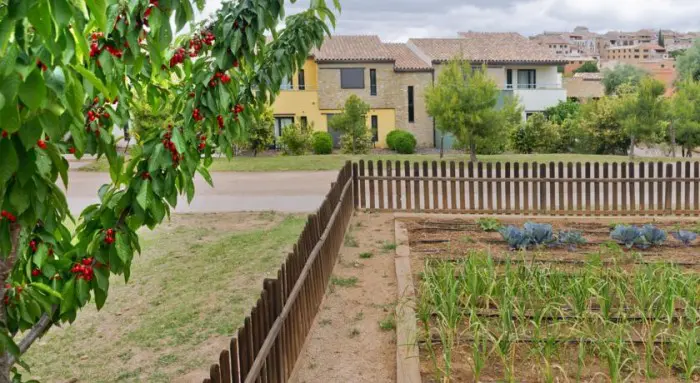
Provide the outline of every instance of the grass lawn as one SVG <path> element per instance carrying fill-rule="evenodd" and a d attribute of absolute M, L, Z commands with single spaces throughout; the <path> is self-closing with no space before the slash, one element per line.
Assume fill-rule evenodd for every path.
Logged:
<path fill-rule="evenodd" d="M 97 312 L 93 304 L 82 311 L 73 325 L 53 329 L 30 349 L 25 361 L 33 368 L 30 375 L 43 382 L 64 382 L 74 378 L 81 382 L 172 382 L 201 381 L 242 322 L 246 314 L 257 299 L 264 278 L 276 276 L 277 269 L 301 231 L 306 216 L 271 213 L 246 213 L 174 215 L 171 222 L 152 232 L 144 231 L 142 237 L 143 254 L 135 258 L 130 282 L 125 285 L 123 279 L 113 278 L 108 301 L 102 311 Z"/>
<path fill-rule="evenodd" d="M 237 157 L 229 161 L 224 158 L 216 158 L 210 169 L 215 171 L 263 172 L 268 171 L 303 171 L 336 170 L 342 167 L 345 162 L 349 160 L 356 161 L 362 159 L 366 160 L 419 161 L 427 161 L 440 160 L 439 154 L 420 154 L 408 155 L 386 154 L 353 155 L 333 154 L 334 155 L 278 156 L 243 157 Z M 628 156 L 564 154 L 533 154 L 529 155 L 517 154 L 503 154 L 499 155 L 480 155 L 478 160 L 486 162 L 507 161 L 527 161 L 548 162 L 552 161 L 575 162 L 595 161 L 602 162 L 617 162 L 628 161 Z M 99 160 L 79 169 L 81 171 L 108 171 L 108 166 L 106 160 Z M 445 160 L 468 160 L 468 156 L 464 154 L 451 154 L 445 156 Z M 662 157 L 660 158 L 639 158 L 638 161 L 672 161 L 672 158 Z"/>

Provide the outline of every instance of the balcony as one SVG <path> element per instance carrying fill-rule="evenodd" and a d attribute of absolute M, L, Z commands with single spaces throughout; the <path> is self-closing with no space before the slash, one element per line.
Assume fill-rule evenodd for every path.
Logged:
<path fill-rule="evenodd" d="M 315 86 L 309 85 L 302 86 L 298 86 L 289 84 L 282 84 L 280 87 L 280 91 L 316 91 L 319 89 Z"/>
<path fill-rule="evenodd" d="M 542 111 L 552 106 L 556 105 L 561 101 L 566 101 L 566 90 L 562 87 L 561 83 L 554 83 L 550 84 L 544 83 L 538 83 L 536 84 L 523 84 L 507 85 L 502 92 L 504 96 L 513 95 L 518 97 L 521 104 L 527 112 L 532 111 Z"/>

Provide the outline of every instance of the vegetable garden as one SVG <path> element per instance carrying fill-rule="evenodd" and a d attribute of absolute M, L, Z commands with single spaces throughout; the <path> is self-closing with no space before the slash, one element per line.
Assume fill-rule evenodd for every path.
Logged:
<path fill-rule="evenodd" d="M 700 366 L 700 331 L 697 327 L 700 293 L 700 263 L 697 259 L 699 245 L 694 222 L 665 220 L 650 222 L 637 218 L 619 222 L 570 218 L 546 222 L 546 217 L 535 220 L 482 218 L 474 221 L 419 220 L 408 223 L 409 236 L 417 297 L 418 338 L 423 381 L 590 381 L 659 380 L 668 381 L 695 380 Z"/>

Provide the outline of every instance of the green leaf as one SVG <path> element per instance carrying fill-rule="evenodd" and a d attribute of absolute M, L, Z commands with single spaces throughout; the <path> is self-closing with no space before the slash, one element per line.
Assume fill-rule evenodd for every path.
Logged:
<path fill-rule="evenodd" d="M 182 136 L 182 134 L 179 129 L 172 129 L 172 141 L 175 145 L 178 153 L 182 153 L 186 152 L 185 140 Z"/>
<path fill-rule="evenodd" d="M 73 277 L 64 285 L 62 291 L 61 290 L 62 301 L 60 305 L 60 314 L 63 314 L 69 311 L 74 307 L 75 291 L 75 277 Z"/>
<path fill-rule="evenodd" d="M 151 194 L 149 186 L 150 182 L 146 180 L 142 182 L 139 192 L 136 198 L 137 202 L 142 209 L 144 210 L 148 210 L 148 203 L 150 199 L 150 194 Z"/>
<path fill-rule="evenodd" d="M 7 350 L 11 355 L 18 357 L 20 356 L 20 349 L 14 341 L 10 336 L 10 335 L 4 331 L 0 331 L 0 344 L 3 350 Z"/>
<path fill-rule="evenodd" d="M 40 0 L 35 2 L 34 7 L 28 12 L 27 17 L 28 19 L 35 29 L 44 39 L 53 41 L 53 22 L 51 18 L 51 11 L 47 0 Z"/>
<path fill-rule="evenodd" d="M 6 102 L 6 106 L 0 112 L 0 121 L 2 121 L 2 129 L 9 133 L 13 133 L 19 130 L 21 123 L 16 99 L 14 99 L 9 102 Z"/>
<path fill-rule="evenodd" d="M 51 0 L 51 7 L 53 11 L 53 15 L 59 27 L 63 27 L 68 25 L 71 19 L 72 15 L 72 10 L 70 5 L 67 0 Z"/>
<path fill-rule="evenodd" d="M 158 43 L 160 51 L 165 50 L 169 47 L 172 40 L 173 36 L 170 23 L 165 20 L 162 25 L 158 33 Z"/>
<path fill-rule="evenodd" d="M 42 133 L 42 127 L 40 122 L 38 118 L 34 118 L 26 122 L 18 134 L 23 145 L 27 150 L 35 146 L 37 142 L 40 138 Z"/>
<path fill-rule="evenodd" d="M 200 166 L 197 170 L 207 183 L 212 187 L 214 186 L 213 183 L 212 178 L 208 170 L 204 167 Z"/>
<path fill-rule="evenodd" d="M 46 98 L 46 87 L 42 76 L 40 70 L 36 69 L 30 73 L 25 82 L 19 87 L 19 99 L 31 109 L 39 109 Z"/>
<path fill-rule="evenodd" d="M 3 94 L 1 92 L 0 95 L 0 110 L 2 110 L 5 105 L 5 98 Z"/>
<path fill-rule="evenodd" d="M 48 248 L 45 243 L 41 243 L 38 248 L 36 253 L 34 253 L 33 257 L 33 261 L 36 266 L 41 269 L 48 258 Z"/>
<path fill-rule="evenodd" d="M 193 10 L 189 1 L 180 1 L 177 9 L 176 18 L 176 26 L 178 32 L 185 26 L 187 22 L 193 18 Z"/>
<path fill-rule="evenodd" d="M 83 119 L 82 107 L 84 103 L 85 94 L 81 82 L 73 79 L 69 84 L 66 90 L 65 97 L 71 109 L 70 109 L 74 117 Z"/>
<path fill-rule="evenodd" d="M 128 235 L 126 235 L 120 232 L 115 233 L 116 239 L 115 243 L 116 247 L 117 255 L 121 261 L 125 264 L 127 264 L 132 255 L 131 250 L 128 239 Z"/>
<path fill-rule="evenodd" d="M 19 165 L 19 161 L 14 147 L 9 139 L 0 139 L 0 189 L 4 189 L 6 183 L 18 169 Z"/>
<path fill-rule="evenodd" d="M 97 25 L 102 32 L 108 33 L 107 26 L 107 20 L 106 5 L 105 0 L 86 0 L 87 7 L 89 8 L 92 17 L 96 21 Z"/>
<path fill-rule="evenodd" d="M 56 95 L 60 97 L 64 95 L 66 82 L 65 76 L 61 67 L 56 67 L 51 71 L 46 71 L 45 74 L 46 86 L 52 90 L 53 90 Z"/>
<path fill-rule="evenodd" d="M 19 184 L 15 184 L 10 193 L 9 198 L 10 204 L 17 215 L 21 214 L 26 211 L 29 206 L 29 194 L 28 190 L 22 189 Z"/>
<path fill-rule="evenodd" d="M 89 300 L 90 296 L 90 287 L 87 281 L 86 280 L 81 278 L 82 279 L 78 279 L 76 284 L 77 286 L 77 295 L 78 301 L 80 306 L 82 306 Z"/>
<path fill-rule="evenodd" d="M 97 78 L 94 74 L 82 66 L 76 65 L 71 66 L 93 85 L 102 94 L 107 97 L 112 98 L 107 89 L 102 81 Z"/>
<path fill-rule="evenodd" d="M 117 17 L 120 12 L 120 4 L 116 3 L 107 6 L 107 12 L 106 25 L 107 31 L 105 31 L 105 34 L 109 34 L 113 31 L 116 21 Z"/>
<path fill-rule="evenodd" d="M 61 294 L 53 289 L 49 286 L 42 283 L 31 283 L 30 286 L 34 287 L 49 295 L 50 295 L 59 299 L 63 299 Z"/>
<path fill-rule="evenodd" d="M 68 187 L 68 174 L 67 176 L 68 166 L 69 166 L 67 161 L 64 157 L 59 154 L 55 146 L 51 144 L 49 144 L 46 150 L 50 157 L 53 164 L 57 169 L 66 188 Z"/>
<path fill-rule="evenodd" d="M 95 289 L 94 292 L 96 306 L 97 310 L 101 310 L 101 309 L 104 305 L 106 301 L 107 296 L 106 292 L 100 289 Z"/>

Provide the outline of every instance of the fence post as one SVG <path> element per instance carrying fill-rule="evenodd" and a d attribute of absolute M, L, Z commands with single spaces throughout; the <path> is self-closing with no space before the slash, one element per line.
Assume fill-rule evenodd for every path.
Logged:
<path fill-rule="evenodd" d="M 671 179 L 673 175 L 673 165 L 669 163 L 666 167 L 666 171 L 665 173 L 666 179 L 664 184 L 665 194 L 665 201 L 664 210 L 666 214 L 671 214 L 673 209 L 672 204 L 672 187 L 673 183 Z"/>

